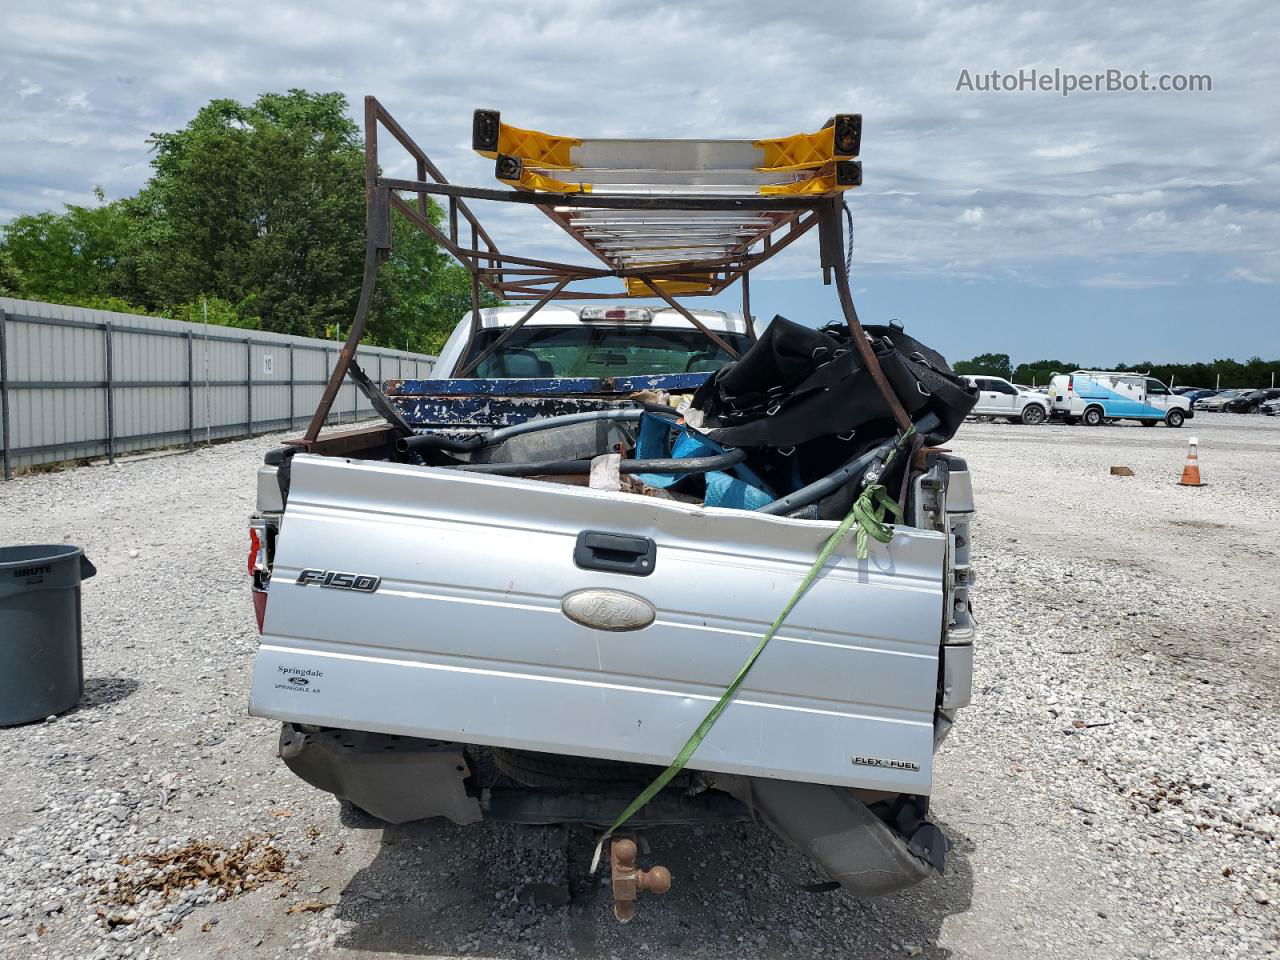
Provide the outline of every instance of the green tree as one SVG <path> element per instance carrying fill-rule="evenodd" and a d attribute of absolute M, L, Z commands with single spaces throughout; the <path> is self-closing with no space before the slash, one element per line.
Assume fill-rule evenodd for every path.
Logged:
<path fill-rule="evenodd" d="M 0 296 L 6 296 L 17 297 L 21 296 L 24 283 L 21 271 L 17 267 L 11 253 L 4 244 L 0 241 Z"/>
<path fill-rule="evenodd" d="M 1047 384 L 1051 376 L 1056 373 L 1067 373 L 1080 368 L 1078 364 L 1072 362 L 1053 360 L 1040 360 L 1027 363 L 1019 364 L 1014 370 L 1012 380 L 1018 383 L 1040 386 Z"/>
<path fill-rule="evenodd" d="M 0 281 L 24 297 L 81 305 L 108 298 L 118 298 L 127 291 L 124 262 L 130 245 L 131 222 L 124 201 L 106 202 L 100 186 L 93 190 L 100 204 L 94 207 L 66 204 L 62 213 L 52 211 L 18 216 L 4 227 L 0 255 L 7 264 L 8 279 Z"/>
<path fill-rule="evenodd" d="M 207 305 L 209 323 L 316 336 L 339 336 L 352 321 L 362 276 L 365 246 L 363 150 L 343 96 L 292 90 L 285 94 L 265 94 L 248 106 L 226 99 L 210 101 L 182 130 L 151 135 L 153 176 L 136 196 L 108 203 L 97 189 L 98 205 L 20 216 L 5 227 L 0 242 L 0 293 L 126 312 L 150 312 L 201 322 Z M 396 216 L 393 221 L 393 249 L 381 268 L 378 289 L 365 340 L 382 345 L 426 351 L 437 349 L 471 303 L 469 274 L 440 251 L 431 239 Z M 442 221 L 438 206 L 429 206 L 432 222 Z M 486 293 L 481 302 L 487 306 L 500 302 Z"/>
<path fill-rule="evenodd" d="M 294 89 L 285 94 L 263 94 L 249 107 L 227 99 L 212 100 L 179 132 L 152 134 L 154 175 L 130 205 L 138 228 L 134 268 L 147 303 L 174 309 L 212 292 L 231 303 L 248 305 L 264 329 L 315 336 L 328 324 L 350 319 L 358 295 L 364 251 L 363 158 L 355 124 L 346 116 L 346 99 L 339 93 L 316 94 Z"/>
<path fill-rule="evenodd" d="M 261 319 L 249 311 L 216 296 L 202 296 L 167 312 L 166 315 L 172 318 L 196 324 L 205 323 L 247 329 L 261 329 Z"/>
<path fill-rule="evenodd" d="M 1009 354 L 986 353 L 977 356 L 970 360 L 959 361 L 953 366 L 956 372 L 963 375 L 996 376 L 1008 379 L 1012 377 L 1013 370 Z"/>

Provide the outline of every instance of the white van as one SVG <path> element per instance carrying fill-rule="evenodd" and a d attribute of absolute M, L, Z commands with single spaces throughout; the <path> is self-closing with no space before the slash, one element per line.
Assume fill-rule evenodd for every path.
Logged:
<path fill-rule="evenodd" d="M 979 390 L 979 397 L 970 415 L 1008 418 L 1009 422 L 1036 425 L 1043 423 L 1050 416 L 1050 403 L 1044 394 L 1021 388 L 1002 378 L 991 376 L 966 376 L 965 378 Z"/>
<path fill-rule="evenodd" d="M 1134 419 L 1150 427 L 1162 421 L 1171 427 L 1182 427 L 1184 420 L 1194 416 L 1188 400 L 1171 392 L 1167 386 L 1155 378 L 1131 372 L 1087 371 L 1077 370 L 1070 374 L 1055 374 L 1050 380 L 1049 395 L 1052 405 L 1051 416 L 1063 419 L 1068 425 L 1080 422 L 1093 427 L 1108 419 Z"/>

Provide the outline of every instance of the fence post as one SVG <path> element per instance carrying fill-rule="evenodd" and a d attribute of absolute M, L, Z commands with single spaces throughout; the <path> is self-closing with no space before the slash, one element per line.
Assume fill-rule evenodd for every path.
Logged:
<path fill-rule="evenodd" d="M 252 350 L 252 341 L 249 337 L 245 339 L 246 350 L 246 377 L 247 399 L 247 433 L 248 437 L 253 437 L 253 405 Z"/>
<path fill-rule="evenodd" d="M 291 430 L 294 425 L 295 417 L 295 397 L 294 346 L 291 341 L 288 346 L 289 380 L 289 395 L 288 412 L 289 420 L 288 429 Z"/>
<path fill-rule="evenodd" d="M 114 408 L 113 383 L 113 351 L 112 328 L 111 322 L 106 322 L 104 327 L 106 402 L 107 450 L 110 465 L 115 463 Z"/>
<path fill-rule="evenodd" d="M 193 451 L 195 447 L 194 416 L 194 362 L 193 339 L 192 331 L 188 329 L 185 333 L 187 348 L 188 371 L 187 384 L 188 439 L 188 449 Z"/>
<path fill-rule="evenodd" d="M 8 372 L 8 356 L 6 336 L 7 319 L 5 311 L 0 308 L 0 433 L 3 439 L 3 446 L 0 450 L 3 462 L 3 480 L 13 479 L 10 449 L 12 445 L 9 426 Z"/>
<path fill-rule="evenodd" d="M 326 377 L 332 373 L 333 368 L 332 364 L 336 364 L 336 351 L 330 351 L 327 347 L 325 351 L 326 361 Z M 340 407 L 337 407 L 336 414 L 336 422 L 340 424 Z M 338 388 L 340 392 L 341 387 Z M 336 394 L 335 399 L 336 402 Z"/>

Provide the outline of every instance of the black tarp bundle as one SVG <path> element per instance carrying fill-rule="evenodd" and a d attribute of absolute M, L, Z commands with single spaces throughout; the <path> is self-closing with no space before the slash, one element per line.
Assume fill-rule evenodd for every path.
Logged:
<path fill-rule="evenodd" d="M 818 479 L 895 435 L 897 428 L 889 408 L 843 323 L 814 330 L 777 315 L 751 349 L 738 361 L 722 367 L 696 391 L 691 405 L 702 413 L 701 429 L 719 445 L 749 449 L 748 463 L 777 491 L 791 490 Z M 977 401 L 977 389 L 954 373 L 941 355 L 913 338 L 897 325 L 864 327 L 884 375 L 913 422 L 928 412 L 936 415 L 942 425 L 923 440 L 937 446 L 950 439 Z M 843 515 L 849 490 L 826 499 L 819 511 L 822 516 Z"/>

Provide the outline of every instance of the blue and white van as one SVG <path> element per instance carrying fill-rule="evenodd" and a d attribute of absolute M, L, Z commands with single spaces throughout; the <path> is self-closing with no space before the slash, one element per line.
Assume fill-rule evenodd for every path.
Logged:
<path fill-rule="evenodd" d="M 1172 393 L 1167 386 L 1155 378 L 1131 372 L 1091 371 L 1077 370 L 1070 374 L 1054 374 L 1049 383 L 1050 416 L 1071 424 L 1082 422 L 1090 427 L 1100 424 L 1105 420 L 1126 419 L 1138 420 L 1148 427 L 1162 421 L 1171 427 L 1182 427 L 1184 420 L 1194 416 L 1189 402 L 1185 398 Z"/>

